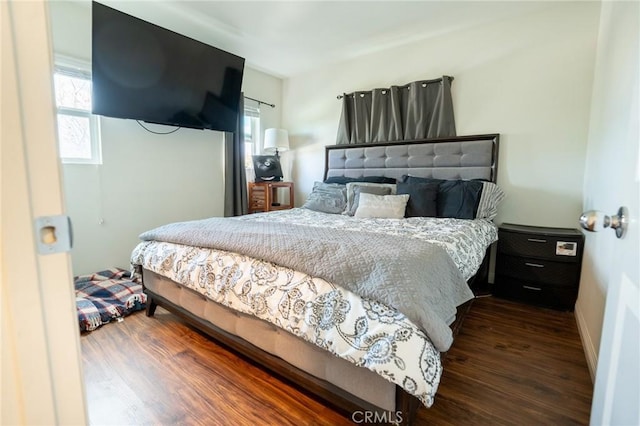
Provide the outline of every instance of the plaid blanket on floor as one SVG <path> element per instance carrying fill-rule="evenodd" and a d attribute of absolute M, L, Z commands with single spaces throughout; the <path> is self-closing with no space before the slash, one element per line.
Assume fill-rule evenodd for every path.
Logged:
<path fill-rule="evenodd" d="M 75 277 L 75 285 L 77 312 L 81 331 L 91 331 L 115 319 L 119 319 L 132 312 L 144 308 L 147 300 L 147 295 L 143 293 L 139 277 L 131 277 L 131 272 L 118 268 L 111 268 L 97 273 Z"/>

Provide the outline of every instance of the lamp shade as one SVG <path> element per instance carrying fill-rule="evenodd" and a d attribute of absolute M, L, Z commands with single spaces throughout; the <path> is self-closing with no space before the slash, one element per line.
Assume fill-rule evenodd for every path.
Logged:
<path fill-rule="evenodd" d="M 288 134 L 287 130 L 281 129 L 270 128 L 265 130 L 264 149 L 265 152 L 276 152 L 276 156 L 279 151 L 285 151 L 289 150 L 289 141 Z"/>

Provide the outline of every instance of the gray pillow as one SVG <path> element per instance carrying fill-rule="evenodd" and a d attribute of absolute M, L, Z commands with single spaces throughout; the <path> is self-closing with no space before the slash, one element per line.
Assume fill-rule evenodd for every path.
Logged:
<path fill-rule="evenodd" d="M 364 182 L 350 182 L 346 184 L 347 206 L 346 211 L 351 211 L 354 202 L 355 196 L 355 188 L 360 187 L 387 187 L 391 189 L 391 193 L 393 196 L 396 192 L 397 184 L 383 184 Z"/>
<path fill-rule="evenodd" d="M 344 214 L 352 216 L 354 215 L 357 209 L 359 204 L 360 194 L 364 193 L 376 195 L 390 195 L 392 191 L 390 187 L 366 186 L 358 186 L 354 188 L 354 197 L 353 202 L 348 210 L 345 210 Z"/>
<path fill-rule="evenodd" d="M 346 207 L 346 189 L 345 185 L 335 184 L 328 184 L 320 182 L 315 182 L 311 193 L 302 207 L 308 209 L 321 212 L 337 214 L 342 213 Z"/>

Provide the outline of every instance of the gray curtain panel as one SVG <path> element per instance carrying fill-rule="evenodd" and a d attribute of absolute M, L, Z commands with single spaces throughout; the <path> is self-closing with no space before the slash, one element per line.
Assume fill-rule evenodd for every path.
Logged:
<path fill-rule="evenodd" d="M 337 138 L 337 144 L 351 144 L 394 141 L 452 136 L 456 136 L 451 89 L 451 77 L 445 76 L 439 79 L 416 81 L 403 86 L 395 86 L 385 89 L 374 89 L 370 91 L 350 93 L 343 96 L 342 109 Z"/>
<path fill-rule="evenodd" d="M 417 81 L 408 84 L 402 98 L 402 108 L 404 139 L 408 140 L 452 136 L 456 136 L 450 81 L 448 77 L 443 77 L 440 81 L 434 82 Z"/>
<path fill-rule="evenodd" d="M 351 141 L 347 143 L 364 143 L 371 140 L 371 135 L 372 121 L 371 117 L 372 107 L 372 92 L 356 92 L 350 95 L 345 95 L 343 99 L 341 124 L 339 128 L 339 139 Z"/>
<path fill-rule="evenodd" d="M 374 89 L 372 92 L 372 115 L 371 124 L 372 132 L 370 142 L 382 142 L 399 140 L 403 140 L 403 131 L 401 111 L 402 102 L 401 97 L 402 88 L 398 86 L 393 86 L 388 89 Z"/>
<path fill-rule="evenodd" d="M 244 131 L 244 98 L 241 94 L 238 110 L 239 111 L 236 131 L 233 133 L 225 132 L 224 136 L 225 148 L 225 183 L 224 216 L 226 217 L 243 215 L 248 213 L 248 205 L 247 186 L 245 166 Z"/>

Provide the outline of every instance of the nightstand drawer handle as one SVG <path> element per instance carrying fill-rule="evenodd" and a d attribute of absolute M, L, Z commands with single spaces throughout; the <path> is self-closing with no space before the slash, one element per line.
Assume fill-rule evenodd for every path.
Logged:
<path fill-rule="evenodd" d="M 547 241 L 548 240 L 540 239 L 532 238 L 528 238 L 528 241 L 533 242 L 542 243 L 546 243 Z"/>
<path fill-rule="evenodd" d="M 537 291 L 541 291 L 542 289 L 538 287 L 529 286 L 525 285 L 521 286 L 525 289 Z"/>
<path fill-rule="evenodd" d="M 544 268 L 544 265 L 540 264 L 525 262 L 526 267 L 527 266 L 539 268 Z"/>

